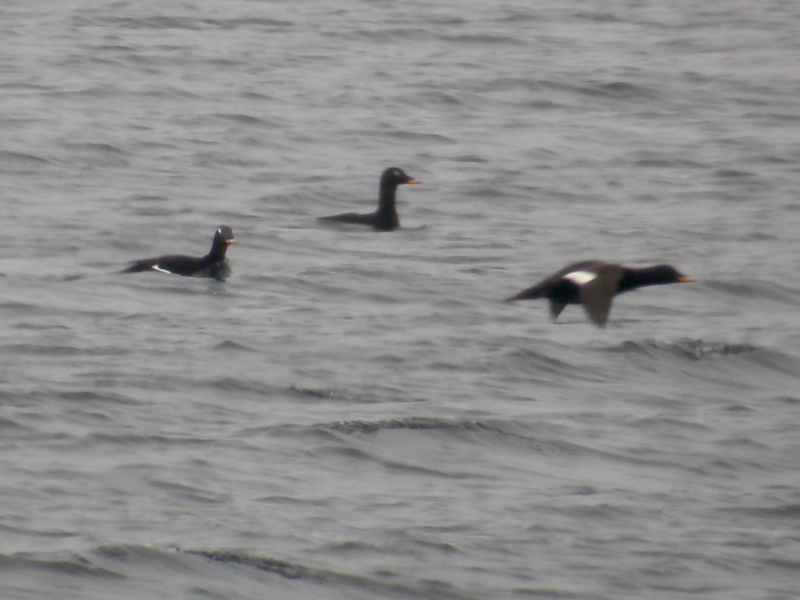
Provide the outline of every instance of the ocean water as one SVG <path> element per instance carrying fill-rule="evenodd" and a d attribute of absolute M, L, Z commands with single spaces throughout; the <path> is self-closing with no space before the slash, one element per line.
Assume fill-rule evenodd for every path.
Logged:
<path fill-rule="evenodd" d="M 800 5 L 790 1 L 662 2 L 311 1 L 61 2 L 5 2 L 0 9 L 0 158 L 3 228 L 0 244 L 0 599 L 499 598 L 618 599 L 796 599 L 800 565 L 800 84 L 797 71 Z M 595 329 L 576 306 L 551 323 L 545 302 L 503 304 L 502 300 L 569 262 L 600 258 L 633 266 L 670 262 L 697 283 L 645 289 L 616 298 L 607 329 Z M 203 254 L 220 224 L 231 225 L 239 243 L 228 251 L 233 274 L 226 282 L 119 271 L 132 259 L 168 253 Z M 316 216 L 374 209 L 380 171 L 398 165 L 423 184 L 398 190 L 402 229 L 389 234 L 316 222 Z"/>

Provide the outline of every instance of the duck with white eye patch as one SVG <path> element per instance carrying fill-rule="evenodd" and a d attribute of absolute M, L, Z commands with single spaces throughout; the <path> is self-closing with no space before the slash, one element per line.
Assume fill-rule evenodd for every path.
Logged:
<path fill-rule="evenodd" d="M 380 181 L 378 208 L 375 212 L 366 214 L 348 213 L 318 218 L 319 221 L 364 225 L 370 226 L 380 231 L 392 231 L 400 227 L 399 219 L 396 208 L 396 193 L 398 186 L 403 184 L 416 185 L 421 182 L 409 176 L 401 169 L 397 167 L 390 167 L 383 171 Z"/>
<path fill-rule="evenodd" d="M 551 317 L 555 320 L 568 304 L 581 304 L 592 322 L 599 327 L 605 327 L 614 295 L 629 291 L 642 287 L 675 283 L 688 283 L 695 280 L 687 277 L 670 265 L 658 265 L 642 268 L 631 268 L 599 261 L 582 261 L 570 265 L 560 270 L 533 286 L 507 299 L 506 302 L 544 298 L 549 300 Z"/>
<path fill-rule="evenodd" d="M 168 255 L 152 258 L 141 259 L 133 262 L 128 268 L 124 269 L 121 273 L 130 273 L 148 271 L 153 271 L 184 276 L 199 277 L 208 277 L 222 282 L 230 275 L 230 269 L 226 255 L 228 246 L 236 243 L 232 229 L 226 225 L 222 225 L 215 232 L 209 253 L 201 257 L 194 257 L 183 255 Z"/>

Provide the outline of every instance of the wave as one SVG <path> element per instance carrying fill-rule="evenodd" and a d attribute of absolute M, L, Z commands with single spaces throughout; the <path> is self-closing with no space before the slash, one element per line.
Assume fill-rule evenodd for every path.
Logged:
<path fill-rule="evenodd" d="M 0 303 L 0 309 L 13 314 L 23 315 L 36 314 L 47 314 L 48 311 L 38 305 L 14 301 L 9 301 Z"/>
<path fill-rule="evenodd" d="M 257 554 L 225 549 L 170 549 L 139 545 L 111 545 L 73 552 L 0 554 L 0 572 L 4 579 L 4 592 L 25 591 L 25 597 L 38 597 L 31 590 L 37 590 L 40 597 L 49 597 L 57 587 L 62 593 L 51 596 L 64 598 L 109 597 L 111 586 L 118 586 L 120 581 L 139 590 L 143 597 L 178 597 L 191 588 L 194 595 L 219 597 L 220 586 L 224 585 L 238 598 L 237 592 L 246 592 L 240 597 L 251 597 L 258 588 L 265 594 L 275 592 L 280 597 L 346 597 L 355 599 L 390 598 L 425 598 L 433 600 L 465 600 L 479 597 L 461 593 L 448 583 L 426 579 L 401 581 L 387 580 L 385 572 L 367 576 L 346 573 Z"/>
<path fill-rule="evenodd" d="M 761 351 L 759 347 L 749 344 L 732 344 L 721 342 L 709 342 L 699 339 L 685 338 L 676 342 L 662 342 L 654 340 L 647 340 L 639 342 L 626 341 L 616 346 L 607 347 L 601 350 L 616 353 L 625 353 L 647 355 L 655 358 L 660 354 L 675 356 L 682 358 L 686 358 L 696 361 L 715 355 L 732 356 Z"/>
<path fill-rule="evenodd" d="M 515 45 L 524 45 L 527 43 L 516 37 L 505 34 L 501 35 L 486 33 L 476 33 L 474 34 L 446 35 L 437 35 L 438 38 L 446 42 L 451 42 L 457 44 L 464 44 L 475 45 L 479 44 L 498 45 L 510 44 Z"/>
<path fill-rule="evenodd" d="M 387 396 L 392 398 L 392 402 L 417 401 L 415 397 L 409 397 L 404 390 L 386 385 L 371 384 L 363 389 L 320 388 L 291 385 L 284 386 L 267 384 L 257 381 L 229 378 L 223 378 L 212 381 L 209 385 L 219 390 L 280 398 L 297 400 L 311 403 L 322 402 L 340 402 L 366 404 L 382 403 L 387 401 Z"/>
<path fill-rule="evenodd" d="M 603 369 L 585 364 L 574 359 L 568 361 L 563 358 L 563 348 L 556 347 L 547 352 L 526 348 L 511 349 L 494 364 L 494 368 L 503 370 L 510 376 L 521 376 L 529 379 L 536 377 L 540 383 L 552 382 L 559 383 L 565 378 L 574 381 L 580 381 L 597 382 L 605 380 L 607 376 Z M 562 355 L 562 358 L 557 358 L 556 354 Z"/>
<path fill-rule="evenodd" d="M 297 424 L 269 427 L 267 433 L 291 438 L 312 437 L 308 442 L 301 442 L 311 455 L 327 460 L 334 456 L 349 464 L 377 465 L 389 472 L 413 474 L 451 480 L 481 480 L 494 478 L 496 467 L 488 457 L 502 455 L 513 465 L 517 461 L 540 472 L 551 472 L 557 476 L 561 468 L 575 469 L 578 463 L 607 464 L 616 469 L 650 469 L 685 473 L 691 476 L 730 476 L 734 474 L 787 468 L 785 465 L 775 465 L 763 456 L 771 450 L 760 439 L 741 436 L 717 440 L 720 457 L 706 456 L 700 460 L 693 454 L 685 454 L 680 446 L 668 452 L 632 451 L 631 446 L 637 440 L 646 447 L 649 437 L 691 443 L 699 437 L 713 436 L 717 425 L 691 415 L 682 418 L 659 415 L 628 416 L 621 425 L 630 435 L 619 440 L 597 437 L 564 425 L 565 420 L 589 418 L 585 412 L 575 417 L 566 406 L 565 413 L 542 418 L 471 420 L 418 416 L 396 419 L 360 419 L 323 423 L 307 426 Z M 480 460 L 466 464 L 458 459 L 465 453 L 472 455 L 478 448 L 487 461 Z M 609 426 L 609 417 L 599 411 L 591 421 Z"/>
<path fill-rule="evenodd" d="M 255 17 L 244 18 L 218 19 L 186 17 L 162 16 L 144 17 L 140 18 L 116 16 L 90 17 L 82 16 L 74 18 L 75 24 L 79 26 L 109 25 L 118 26 L 122 29 L 153 29 L 160 30 L 169 29 L 186 30 L 190 31 L 212 29 L 236 29 L 240 27 L 285 28 L 292 27 L 294 23 L 289 21 Z"/>
<path fill-rule="evenodd" d="M 735 386 L 737 377 L 748 386 L 753 386 L 754 377 L 765 371 L 769 375 L 778 374 L 794 378 L 800 376 L 800 358 L 779 350 L 746 343 L 732 343 L 687 338 L 672 342 L 663 342 L 654 340 L 636 341 L 627 341 L 615 346 L 599 349 L 605 352 L 616 353 L 644 359 L 655 368 L 659 366 L 674 367 L 683 374 L 693 374 L 703 378 L 716 372 L 723 374 L 727 383 L 731 386 Z"/>
<path fill-rule="evenodd" d="M 8 435 L 10 431 L 15 430 L 29 431 L 32 429 L 22 424 L 17 421 L 4 417 L 0 417 L 0 431 L 4 432 L 4 434 Z M 0 400 L 5 400 L 6 394 L 0 393 Z M 9 397 L 16 399 L 12 394 L 8 394 Z"/>
<path fill-rule="evenodd" d="M 332 586 L 341 586 L 350 588 L 360 595 L 366 592 L 372 597 L 376 593 L 383 597 L 416 598 L 463 600 L 475 597 L 457 592 L 452 586 L 441 581 L 423 580 L 417 582 L 399 583 L 389 583 L 373 577 L 367 577 L 319 568 L 310 567 L 270 557 L 266 557 L 240 552 L 224 550 L 200 550 L 193 549 L 183 551 L 189 555 L 199 556 L 214 562 L 228 565 L 243 566 L 276 574 L 286 579 L 305 581 Z"/>
<path fill-rule="evenodd" d="M 618 345 L 602 348 L 601 350 L 614 353 L 646 355 L 653 358 L 666 357 L 674 357 L 694 362 L 731 357 L 755 364 L 770 366 L 784 372 L 795 373 L 800 373 L 800 360 L 783 352 L 773 349 L 747 343 L 735 343 L 708 341 L 701 339 L 684 338 L 673 342 L 664 342 L 655 340 L 633 341 L 625 341 Z"/>
<path fill-rule="evenodd" d="M 581 93 L 589 96 L 632 99 L 653 98 L 659 95 L 648 88 L 621 81 L 614 82 L 577 87 L 576 90 Z"/>
<path fill-rule="evenodd" d="M 27 569 L 34 569 L 52 574 L 58 574 L 69 575 L 74 577 L 109 578 L 119 579 L 124 578 L 124 574 L 99 566 L 77 554 L 65 559 L 50 559 L 29 554 L 0 555 L 0 572 Z"/>
<path fill-rule="evenodd" d="M 10 344 L 0 347 L 0 351 L 21 355 L 60 356 L 123 356 L 131 353 L 130 349 L 117 346 L 93 347 L 81 348 L 69 345 L 35 344 L 24 343 L 22 344 Z"/>
<path fill-rule="evenodd" d="M 50 164 L 51 161 L 36 155 L 10 151 L 0 151 L 0 164 L 9 163 L 22 163 L 45 164 Z"/>
<path fill-rule="evenodd" d="M 288 386 L 273 385 L 258 381 L 239 378 L 224 377 L 207 383 L 210 387 L 226 393 L 247 394 L 271 397 L 287 397 L 310 401 L 330 400 L 337 401 L 353 401 L 353 396 L 346 392 L 328 388 L 320 388 L 300 387 L 292 385 Z M 234 349 L 251 350 L 248 348 L 238 348 Z"/>
<path fill-rule="evenodd" d="M 219 343 L 214 347 L 215 350 L 228 351 L 238 351 L 252 352 L 256 351 L 252 348 L 238 343 L 231 340 L 226 340 Z"/>
<path fill-rule="evenodd" d="M 497 446 L 502 446 L 516 449 L 525 448 L 538 454 L 575 456 L 587 452 L 594 452 L 591 448 L 564 440 L 560 433 L 547 424 L 535 424 L 504 420 L 475 420 L 461 419 L 451 420 L 434 417 L 414 416 L 400 419 L 366 420 L 354 420 L 320 423 L 302 429 L 308 432 L 332 434 L 337 440 L 346 442 L 348 437 L 357 437 L 363 439 L 389 432 L 408 432 L 413 434 L 438 435 L 461 439 L 469 444 L 477 442 Z M 450 473 L 436 471 L 436 474 L 447 477 L 464 477 L 464 472 Z M 367 447 L 359 445 L 357 450 L 366 455 L 369 451 Z M 407 440 L 396 440 L 401 447 L 407 447 Z M 383 441 L 378 449 L 383 450 L 386 444 Z M 394 467 L 399 466 L 392 460 L 390 466 Z M 388 459 L 378 458 L 382 463 Z"/>
<path fill-rule="evenodd" d="M 315 426 L 347 434 L 359 433 L 364 434 L 371 434 L 383 431 L 394 430 L 406 430 L 423 431 L 428 430 L 451 431 L 490 431 L 501 432 L 497 427 L 476 421 L 466 420 L 449 421 L 432 417 L 411 417 L 405 419 L 393 420 L 365 421 L 361 420 L 341 421 Z"/>
<path fill-rule="evenodd" d="M 230 551 L 198 550 L 185 550 L 187 554 L 201 556 L 216 562 L 227 563 L 246 566 L 278 574 L 289 579 L 306 579 L 327 582 L 336 577 L 335 573 L 328 571 L 311 569 L 307 567 L 268 557 L 263 557 Z"/>
<path fill-rule="evenodd" d="M 793 503 L 764 507 L 730 508 L 722 510 L 740 513 L 760 518 L 766 518 L 787 519 L 795 523 L 800 516 L 800 504 Z"/>
<path fill-rule="evenodd" d="M 800 290 L 797 289 L 768 282 L 754 280 L 750 281 L 732 282 L 710 281 L 705 282 L 704 286 L 712 290 L 722 292 L 727 296 L 737 296 L 750 299 L 768 299 L 777 302 L 787 304 L 794 306 L 800 306 Z"/>

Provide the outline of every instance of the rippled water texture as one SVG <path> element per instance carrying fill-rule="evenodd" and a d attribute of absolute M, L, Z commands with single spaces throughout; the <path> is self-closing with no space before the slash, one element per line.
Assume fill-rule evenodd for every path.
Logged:
<path fill-rule="evenodd" d="M 800 235 L 800 81 L 797 76 L 800 5 L 794 2 L 477 2 L 289 1 L 81 2 L 5 2 L 0 9 L 0 97 L 3 234 L 0 240 L 0 577 L 3 599 L 358 598 L 796 599 L 800 569 Z M 598 331 L 574 305 L 551 323 L 545 301 L 503 304 L 502 300 L 570 262 L 596 258 L 633 266 L 671 263 L 698 282 L 641 290 L 616 298 L 608 327 Z M 224 283 L 152 273 L 120 275 L 129 260 L 169 253 L 202 255 L 219 224 L 231 225 L 239 243 L 229 251 L 233 275 Z M 391 234 L 319 223 L 316 216 L 374 210 L 381 170 L 395 164 L 423 183 L 398 190 L 401 229 Z"/>

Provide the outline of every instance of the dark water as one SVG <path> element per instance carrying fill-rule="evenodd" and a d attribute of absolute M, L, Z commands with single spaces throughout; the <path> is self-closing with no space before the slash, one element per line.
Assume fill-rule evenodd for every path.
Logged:
<path fill-rule="evenodd" d="M 2 172 L 0 439 L 0 596 L 5 599 L 496 598 L 796 598 L 800 571 L 800 82 L 797 75 L 800 5 L 794 2 L 382 2 L 321 0 L 314 2 L 6 2 L 0 9 L 0 168 Z M 504 304 L 499 301 L 571 261 L 596 258 L 636 265 L 671 262 L 698 283 L 643 290 L 617 298 L 607 330 L 595 330 L 575 306 L 551 324 L 545 303 Z M 222 223 L 231 224 L 240 243 L 229 252 L 234 273 L 224 284 L 155 274 L 118 275 L 127 260 L 169 252 L 202 254 Z M 315 216 L 373 208 L 380 170 L 397 164 L 424 184 L 399 190 L 402 230 L 388 234 L 317 224 Z"/>

